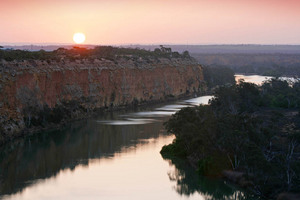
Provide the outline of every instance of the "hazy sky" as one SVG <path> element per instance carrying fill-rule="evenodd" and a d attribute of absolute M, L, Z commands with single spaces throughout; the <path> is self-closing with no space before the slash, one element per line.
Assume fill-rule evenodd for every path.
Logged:
<path fill-rule="evenodd" d="M 300 0 L 106 0 L 0 0 L 0 44 L 21 42 L 30 43 L 73 43 L 72 37 L 75 32 L 83 32 L 87 38 L 85 44 L 158 44 L 162 43 L 177 44 L 264 44 L 300 44 Z"/>

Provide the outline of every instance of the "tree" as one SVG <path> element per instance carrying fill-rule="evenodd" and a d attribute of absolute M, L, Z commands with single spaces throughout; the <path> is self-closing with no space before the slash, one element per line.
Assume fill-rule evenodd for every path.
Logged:
<path fill-rule="evenodd" d="M 184 51 L 182 54 L 184 58 L 190 58 L 191 57 L 188 51 Z"/>

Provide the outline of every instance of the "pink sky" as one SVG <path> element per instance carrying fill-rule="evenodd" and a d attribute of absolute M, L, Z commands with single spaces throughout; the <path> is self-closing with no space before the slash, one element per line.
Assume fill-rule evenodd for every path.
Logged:
<path fill-rule="evenodd" d="M 300 0 L 294 0 L 177 0 L 63 0 L 0 0 L 0 43 L 73 43 L 72 37 L 75 32 L 83 32 L 87 38 L 85 44 L 194 44 L 300 44 Z"/>

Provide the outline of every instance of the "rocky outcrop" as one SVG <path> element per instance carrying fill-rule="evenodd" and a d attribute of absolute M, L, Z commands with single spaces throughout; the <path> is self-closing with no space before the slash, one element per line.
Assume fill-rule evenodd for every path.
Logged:
<path fill-rule="evenodd" d="M 134 60 L 122 58 L 116 60 L 96 59 L 80 59 L 71 61 L 62 59 L 55 60 L 47 60 L 43 61 L 37 60 L 13 61 L 0 61 L 0 89 L 1 93 L 0 100 L 0 111 L 1 117 L 0 121 L 1 141 L 20 135 L 24 129 L 42 126 L 85 116 L 81 113 L 89 113 L 102 108 L 131 105 L 144 102 L 164 100 L 168 97 L 172 96 L 177 97 L 181 95 L 198 93 L 202 91 L 203 82 L 202 67 L 192 59 L 181 59 L 183 58 L 172 59 L 160 58 L 155 60 L 143 59 Z"/>

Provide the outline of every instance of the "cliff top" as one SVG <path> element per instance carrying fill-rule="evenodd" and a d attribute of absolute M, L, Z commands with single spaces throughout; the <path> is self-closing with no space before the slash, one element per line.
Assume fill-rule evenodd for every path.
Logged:
<path fill-rule="evenodd" d="M 8 72 L 12 70 L 38 70 L 42 69 L 49 70 L 78 69 L 89 68 L 108 68 L 112 69 L 117 68 L 150 68 L 162 66 L 172 66 L 193 65 L 198 64 L 196 60 L 189 55 L 189 52 L 186 51 L 181 54 L 177 52 L 173 52 L 170 48 L 166 48 L 161 46 L 153 51 L 142 49 L 122 48 L 107 46 L 99 46 L 92 49 L 77 47 L 70 49 L 59 48 L 59 49 L 52 51 L 46 51 L 42 50 L 38 51 L 10 50 L 0 50 L 0 71 Z"/>
<path fill-rule="evenodd" d="M 185 51 L 181 54 L 177 52 L 172 52 L 171 48 L 167 48 L 161 45 L 160 48 L 156 48 L 154 51 L 136 48 L 129 48 L 106 46 L 98 46 L 92 49 L 84 48 L 75 46 L 71 49 L 59 48 L 53 51 L 46 51 L 42 50 L 38 51 L 16 50 L 10 49 L 0 49 L 0 60 L 11 61 L 17 60 L 18 61 L 26 60 L 30 60 L 53 61 L 51 60 L 59 61 L 63 59 L 70 60 L 70 61 L 87 59 L 91 60 L 96 59 L 104 59 L 114 61 L 120 58 L 131 59 L 135 60 L 140 59 L 159 59 L 164 58 L 168 59 L 177 58 L 190 60 L 191 58 L 188 51 Z"/>
<path fill-rule="evenodd" d="M 8 72 L 12 70 L 38 70 L 42 69 L 49 70 L 78 69 L 89 68 L 108 68 L 112 69 L 117 68 L 151 68 L 155 66 L 166 66 L 164 65 L 172 66 L 193 65 L 198 64 L 196 60 L 190 56 L 188 52 L 186 51 L 181 54 L 177 52 L 173 52 L 170 48 L 166 48 L 161 46 L 153 51 L 142 49 L 122 48 L 107 46 L 99 46 L 91 49 L 76 47 L 69 49 L 60 48 L 54 51 L 35 51 L 13 50 L 0 50 L 0 71 Z"/>

